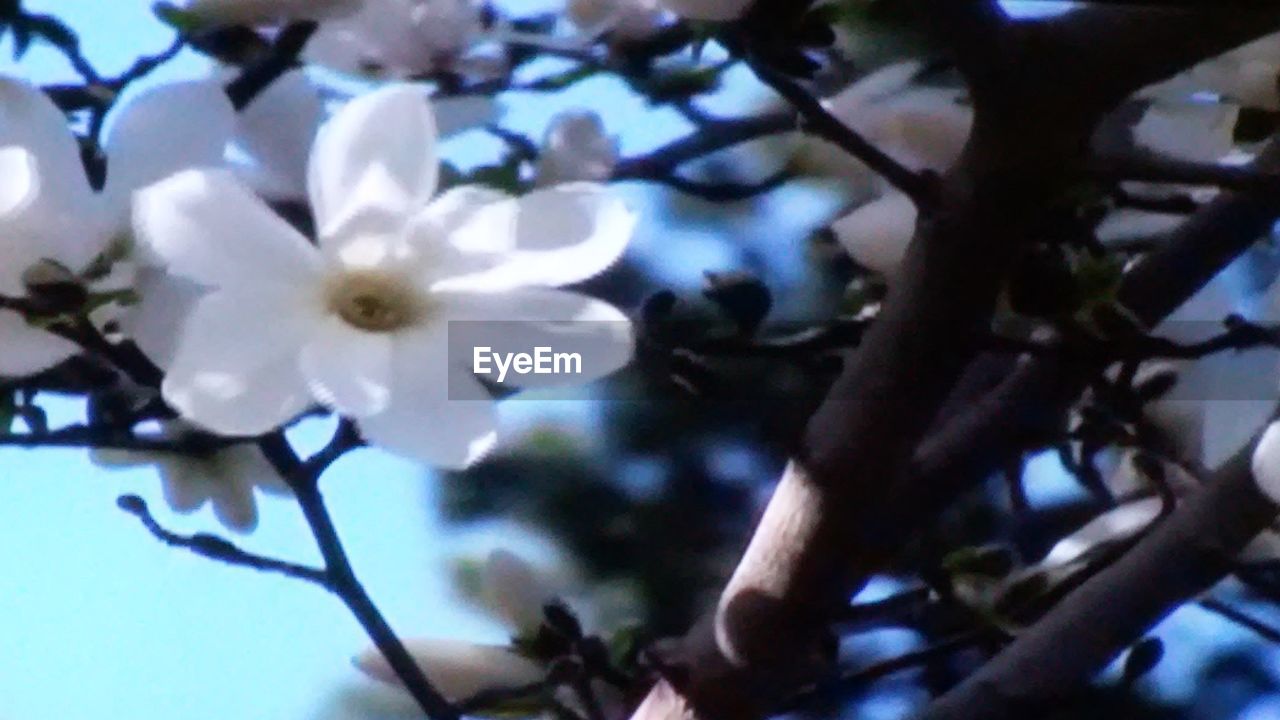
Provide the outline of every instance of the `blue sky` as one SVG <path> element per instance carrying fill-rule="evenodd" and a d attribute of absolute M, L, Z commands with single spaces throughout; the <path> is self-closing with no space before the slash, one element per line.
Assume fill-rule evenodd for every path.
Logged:
<path fill-rule="evenodd" d="M 0 450 L 0 524 L 7 549 L 0 558 L 0 718 L 28 720 L 95 718 L 182 718 L 186 720 L 341 718 L 330 696 L 346 686 L 364 686 L 348 659 L 367 645 L 362 631 L 334 598 L 311 586 L 220 565 L 160 546 L 114 504 L 119 493 L 142 495 L 167 526 L 182 531 L 219 530 L 208 511 L 185 518 L 167 513 L 152 470 L 102 471 L 80 450 Z M 432 512 L 434 479 L 420 468 L 373 451 L 361 451 L 343 460 L 326 478 L 324 486 L 356 567 L 393 625 L 406 636 L 433 635 L 503 639 L 498 627 L 455 602 L 446 569 L 461 544 L 439 528 Z M 85 52 L 104 74 L 118 73 L 138 55 L 164 49 L 170 37 L 150 16 L 149 3 L 136 0 L 30 2 L 29 10 L 56 12 L 80 32 Z M 287 500 L 266 499 L 259 531 L 238 543 L 275 556 L 314 561 L 316 553 L 300 515 Z M 58 53 L 36 45 L 16 68 L 7 43 L 0 47 L 0 70 L 43 83 L 77 79 Z M 188 53 L 156 74 L 158 80 L 203 74 L 205 61 Z M 56 401 L 48 404 L 53 424 L 75 421 L 82 412 L 76 403 Z M 305 442 L 323 438 L 328 424 L 315 424 L 298 432 Z"/>

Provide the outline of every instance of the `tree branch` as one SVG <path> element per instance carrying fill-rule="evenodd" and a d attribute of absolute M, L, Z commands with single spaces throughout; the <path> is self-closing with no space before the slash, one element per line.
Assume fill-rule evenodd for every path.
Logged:
<path fill-rule="evenodd" d="M 138 518 L 144 527 L 157 539 L 169 546 L 186 549 L 197 555 L 223 563 L 302 580 L 330 590 L 328 575 L 322 570 L 247 552 L 218 536 L 202 533 L 186 536 L 174 533 L 161 526 L 151 514 L 146 504 L 140 497 L 133 495 L 120 496 L 117 502 L 121 509 Z"/>
<path fill-rule="evenodd" d="M 1075 690 L 1167 614 L 1232 571 L 1235 557 L 1247 543 L 1275 520 L 1280 508 L 1258 488 L 1250 468 L 1256 438 L 1213 474 L 1209 482 L 1180 505 L 1127 553 L 1079 587 L 985 666 L 929 706 L 917 720 L 1002 720 L 1027 717 Z"/>
<path fill-rule="evenodd" d="M 239 76 L 226 86 L 226 92 L 233 105 L 238 111 L 248 106 L 257 96 L 277 79 L 295 66 L 299 56 L 318 27 L 315 22 L 298 22 L 285 27 L 277 37 L 266 56 L 241 72 Z"/>
<path fill-rule="evenodd" d="M 616 164 L 613 180 L 646 179 L 664 176 L 685 163 L 745 142 L 796 129 L 796 119 L 792 113 L 779 113 L 740 119 L 716 120 L 699 127 L 688 136 L 672 142 L 644 155 L 625 159 Z"/>
<path fill-rule="evenodd" d="M 832 143 L 863 163 L 912 199 L 918 207 L 931 205 L 934 199 L 934 183 L 930 173 L 913 171 L 901 164 L 829 112 L 817 98 L 784 73 L 775 70 L 749 55 L 745 59 L 759 79 L 788 101 L 799 113 L 803 121 L 802 129 Z"/>
<path fill-rule="evenodd" d="M 687 670 L 665 678 L 632 718 L 759 717 L 788 689 L 821 671 L 821 629 L 865 579 L 891 559 L 911 530 L 932 515 L 920 513 L 920 466 L 913 453 L 974 355 L 1019 244 L 1033 235 L 1041 216 L 1082 173 L 1089 141 L 1102 114 L 1139 87 L 1215 53 L 1268 32 L 1277 23 L 1222 12 L 1200 32 L 1191 32 L 1186 17 L 1175 18 L 1173 28 L 1095 27 L 1083 37 L 1074 23 L 1057 38 L 1045 22 L 1015 35 L 1017 53 L 999 66 L 970 71 L 1007 80 L 1001 98 L 975 94 L 975 128 L 958 164 L 942 178 L 935 207 L 925 207 L 900 271 L 880 314 L 807 427 L 805 455 L 788 467 L 719 605 L 716 623 L 701 626 L 686 638 Z M 1163 33 L 1181 34 L 1167 45 L 1143 43 L 1144 55 L 1153 55 L 1130 69 L 1131 37 L 1161 37 Z M 1107 70 L 1105 82 L 1077 74 L 1081 66 Z M 965 44 L 1004 43 L 1007 39 L 972 37 Z M 1058 388 L 1036 385 L 1031 388 L 1052 399 Z M 1017 427 L 1021 419 L 1016 413 L 1003 416 L 1003 423 Z M 929 498 L 927 511 L 942 507 Z"/>
<path fill-rule="evenodd" d="M 300 460 L 280 432 L 261 439 L 260 448 L 277 467 L 294 493 L 323 558 L 327 587 L 344 602 L 390 665 L 404 687 L 427 716 L 436 720 L 457 720 L 461 715 L 434 687 L 381 614 L 359 581 L 350 563 L 319 488 L 319 480 L 329 465 L 359 442 L 354 425 L 344 420 L 326 448 L 305 461 Z"/>

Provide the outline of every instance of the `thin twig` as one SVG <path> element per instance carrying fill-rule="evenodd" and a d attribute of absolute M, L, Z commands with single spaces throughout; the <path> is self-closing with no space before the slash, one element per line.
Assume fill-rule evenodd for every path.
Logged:
<path fill-rule="evenodd" d="M 438 720 L 456 720 L 460 713 L 435 688 L 414 660 L 367 593 L 354 572 L 319 488 L 319 478 L 333 462 L 359 443 L 359 438 L 352 423 L 344 420 L 326 448 L 305 461 L 300 460 L 281 432 L 271 434 L 259 440 L 259 446 L 277 468 L 293 491 L 324 560 L 327 587 L 344 602 L 387 661 L 405 688 L 428 717 Z"/>
<path fill-rule="evenodd" d="M 1238 191 L 1280 193 L 1280 174 L 1260 170 L 1244 165 L 1231 165 L 1190 161 L 1148 153 L 1123 156 L 1102 156 L 1093 159 L 1090 164 L 1091 172 L 1096 178 L 1112 182 L 1135 181 L 1197 186 L 1209 186 Z"/>
<path fill-rule="evenodd" d="M 258 555 L 244 551 L 226 539 L 208 533 L 198 533 L 191 535 L 181 535 L 167 530 L 157 522 L 142 499 L 134 495 L 123 495 L 116 502 L 121 509 L 138 518 L 142 524 L 155 538 L 172 547 L 183 548 L 203 557 L 227 564 L 302 580 L 329 589 L 329 578 L 323 570 L 273 558 Z"/>
<path fill-rule="evenodd" d="M 747 200 L 775 190 L 794 178 L 794 174 L 788 169 L 784 168 L 759 181 L 751 183 L 703 182 L 689 179 L 674 173 L 655 177 L 655 181 L 689 195 L 711 202 L 719 202 L 726 203 Z"/>
<path fill-rule="evenodd" d="M 1276 643 L 1280 643 L 1280 630 L 1273 627 L 1220 600 L 1212 598 L 1206 598 L 1199 602 L 1200 606 L 1233 622 L 1253 632 L 1264 639 Z"/>
<path fill-rule="evenodd" d="M 241 110 L 248 106 L 257 96 L 277 79 L 295 66 L 302 51 L 318 27 L 316 22 L 298 22 L 288 26 L 278 35 L 269 52 L 264 58 L 247 68 L 234 80 L 226 86 L 226 92 L 236 110 Z"/>
<path fill-rule="evenodd" d="M 789 112 L 756 116 L 742 119 L 714 120 L 703 125 L 689 135 L 642 155 L 621 160 L 615 168 L 614 179 L 646 179 L 659 177 L 674 170 L 685 163 L 743 143 L 796 129 L 795 115 Z"/>
<path fill-rule="evenodd" d="M 929 173 L 918 173 L 904 166 L 829 112 L 816 97 L 799 85 L 795 80 L 748 55 L 745 59 L 759 79 L 791 103 L 804 120 L 803 129 L 833 143 L 862 162 L 912 199 L 917 207 L 928 208 L 933 204 L 935 185 Z"/>

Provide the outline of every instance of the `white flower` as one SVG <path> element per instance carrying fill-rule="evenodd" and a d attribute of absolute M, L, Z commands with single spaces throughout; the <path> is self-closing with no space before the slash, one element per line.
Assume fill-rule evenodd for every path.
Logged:
<path fill-rule="evenodd" d="M 1264 494 L 1274 502 L 1280 505 L 1280 423 L 1273 422 L 1267 428 L 1260 439 L 1252 457 L 1251 466 L 1255 481 Z"/>
<path fill-rule="evenodd" d="M 478 40 L 481 28 L 479 7 L 471 0 L 365 0 L 359 11 L 349 17 L 323 23 L 307 46 L 304 56 L 311 61 L 345 73 L 407 77 L 454 69 L 456 65 Z"/>
<path fill-rule="evenodd" d="M 1197 65 L 1187 72 L 1150 88 L 1145 94 L 1149 96 L 1180 99 L 1198 92 L 1211 92 L 1230 102 L 1248 107 L 1280 111 L 1280 32 L 1266 36 Z"/>
<path fill-rule="evenodd" d="M 618 138 L 606 134 L 602 119 L 594 112 L 574 110 L 560 113 L 553 118 L 544 139 L 537 167 L 537 184 L 541 186 L 580 181 L 606 181 L 611 177 L 619 156 Z"/>
<path fill-rule="evenodd" d="M 167 271 L 210 288 L 190 314 L 162 389 L 166 400 L 186 418 L 216 433 L 256 435 L 278 426 L 317 401 L 357 420 L 366 439 L 391 451 L 448 467 L 465 467 L 495 440 L 495 409 L 479 382 L 449 353 L 450 320 L 522 321 L 504 341 L 555 347 L 569 335 L 590 345 L 593 355 L 574 382 L 605 374 L 628 362 L 633 342 L 627 317 L 606 303 L 552 288 L 593 277 L 616 261 L 627 245 L 637 218 L 601 186 L 574 184 L 537 191 L 516 200 L 482 187 L 458 187 L 433 200 L 437 182 L 436 134 L 429 105 L 419 88 L 397 84 L 351 101 L 326 124 L 316 139 L 309 165 L 309 195 L 318 230 L 319 248 L 311 244 L 225 171 L 185 171 L 142 191 L 134 204 L 137 233 L 167 264 Z"/>
<path fill-rule="evenodd" d="M 834 223 L 831 228 L 840 244 L 856 262 L 868 269 L 881 274 L 891 281 L 896 276 L 914 232 L 918 212 L 914 204 L 908 196 L 901 192 L 890 189 L 882 196 L 857 208 Z"/>
<path fill-rule="evenodd" d="M 1089 551 L 1103 544 L 1130 539 L 1148 527 L 1161 514 L 1162 500 L 1157 497 L 1148 497 L 1126 502 L 1101 514 L 1074 532 L 1056 543 L 1037 567 L 1044 569 L 1051 569 L 1066 566 L 1079 560 Z"/>
<path fill-rule="evenodd" d="M 725 22 L 735 20 L 742 16 L 753 5 L 754 0 L 662 0 L 663 4 L 672 12 L 686 19 L 702 21 Z"/>
<path fill-rule="evenodd" d="M 1133 129 L 1134 141 L 1138 146 L 1164 156 L 1195 162 L 1210 163 L 1216 162 L 1231 153 L 1234 145 L 1233 135 L 1239 114 L 1239 107 L 1214 103 L 1190 103 L 1168 104 L 1158 103 L 1150 106 Z"/>
<path fill-rule="evenodd" d="M 242 151 L 245 161 L 236 169 L 258 193 L 272 200 L 292 201 L 305 199 L 308 155 L 324 119 L 325 110 L 320 91 L 303 70 L 292 70 L 270 85 L 239 113 L 233 143 Z M 478 95 L 443 98 L 434 102 L 438 134 L 445 138 L 493 121 L 498 116 L 498 106 L 491 97 Z"/>
<path fill-rule="evenodd" d="M 866 76 L 823 103 L 833 115 L 899 162 L 912 169 L 942 171 L 954 163 L 966 143 L 972 124 L 972 109 L 960 103 L 963 95 L 955 90 L 932 87 L 912 87 L 911 82 L 921 69 L 917 62 L 903 62 L 884 67 Z M 869 168 L 846 152 L 824 140 L 806 136 L 802 139 L 794 162 L 801 170 L 843 178 L 860 190 L 875 182 L 876 176 Z"/>
<path fill-rule="evenodd" d="M 1147 238 L 1169 232 L 1187 220 L 1186 214 L 1153 212 L 1131 208 L 1118 208 L 1108 213 L 1093 231 L 1099 241 L 1105 244 L 1128 240 Z"/>
<path fill-rule="evenodd" d="M 90 459 L 99 466 L 112 469 L 127 469 L 154 465 L 160 475 L 165 501 L 176 513 L 191 513 L 210 503 L 217 519 L 228 528 L 246 533 L 256 527 L 258 518 L 254 489 L 258 488 L 278 495 L 288 490 L 261 451 L 249 444 L 233 444 L 202 456 L 151 451 L 96 449 L 90 451 Z M 178 442 L 196 430 L 182 421 L 164 421 L 156 437 Z"/>
<path fill-rule="evenodd" d="M 493 610 L 518 637 L 531 635 L 542 625 L 545 605 L 556 600 L 556 594 L 537 571 L 524 560 L 510 551 L 497 549 L 490 554 L 481 571 L 481 595 L 487 606 Z"/>
<path fill-rule="evenodd" d="M 455 640 L 435 639 L 408 640 L 405 645 L 415 662 L 440 693 L 447 699 L 455 702 L 467 699 L 484 690 L 507 689 L 528 685 L 542 680 L 546 673 L 538 664 L 517 654 L 508 647 L 478 644 Z M 377 649 L 370 648 L 353 659 L 356 667 L 374 679 L 391 684 L 399 684 L 399 680 L 387 661 Z"/>
<path fill-rule="evenodd" d="M 276 25 L 291 21 L 318 20 L 349 15 L 358 9 L 364 0 L 189 0 L 184 9 L 202 23 L 224 25 Z"/>
<path fill-rule="evenodd" d="M 235 113 L 217 84 L 197 82 L 160 86 L 138 96 L 114 117 L 105 144 L 108 174 L 102 192 L 94 192 L 87 179 L 76 139 L 61 111 L 39 90 L 20 80 L 0 78 L 0 295 L 20 297 L 26 294 L 22 275 L 41 260 L 51 260 L 78 275 L 127 232 L 130 197 L 135 189 L 184 167 L 215 163 L 222 157 Z M 0 375 L 24 376 L 50 367 L 78 352 L 72 343 L 30 326 L 17 313 L 0 310 Z"/>
<path fill-rule="evenodd" d="M 640 40 L 652 36 L 663 24 L 664 12 L 658 0 L 567 0 L 566 13 L 573 24 L 589 36 L 595 36 L 605 32 L 611 32 L 615 38 L 625 40 Z"/>

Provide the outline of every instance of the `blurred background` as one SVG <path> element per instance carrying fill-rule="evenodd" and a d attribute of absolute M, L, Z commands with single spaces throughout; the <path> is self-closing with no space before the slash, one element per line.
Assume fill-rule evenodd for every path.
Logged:
<path fill-rule="evenodd" d="M 590 630 L 608 635 L 633 626 L 655 636 L 682 633 L 708 604 L 731 571 L 816 391 L 812 375 L 778 363 L 755 361 L 707 369 L 667 367 L 668 357 L 641 357 L 637 367 L 575 399 L 526 396 L 503 403 L 504 435 L 497 453 L 465 473 L 441 475 L 371 449 L 350 453 L 327 473 L 322 486 L 358 573 L 400 636 L 506 642 L 509 634 L 476 601 L 478 566 L 493 548 L 509 548 L 554 576 Z M 116 496 L 133 492 L 148 500 L 164 526 L 183 532 L 220 529 L 207 510 L 187 517 L 167 513 L 154 469 L 106 470 L 93 464 L 85 450 L 0 451 L 0 720 L 134 718 L 318 720 L 413 717 L 395 691 L 373 687 L 348 661 L 368 645 L 362 632 L 338 601 L 311 586 L 208 561 L 161 545 L 115 507 Z M 748 272 L 763 280 L 775 300 L 769 322 L 780 327 L 829 317 L 845 305 L 854 268 L 818 236 L 850 197 L 831 181 L 797 180 L 741 203 L 711 203 L 643 182 L 616 185 L 644 218 L 625 262 L 587 288 L 633 312 L 653 293 L 670 289 L 689 318 L 715 318 L 704 273 Z M 1165 660 L 1132 688 L 1106 683 L 1083 702 L 1078 716 L 1207 720 L 1280 718 L 1278 646 L 1193 604 L 1175 613 L 1153 633 L 1165 641 Z M 598 112 L 628 158 L 690 132 L 689 119 L 669 106 L 655 106 L 616 78 L 596 76 L 556 93 L 501 93 L 500 125 L 538 141 L 556 112 L 581 105 Z M 143 0 L 28 0 L 26 10 L 56 14 L 78 32 L 88 58 L 108 76 L 170 43 L 171 34 Z M 903 673 L 835 699 L 814 714 L 872 720 L 899 719 L 960 676 L 975 657 L 961 655 L 951 664 Z M 307 562 L 319 559 L 301 516 L 287 499 L 262 498 L 259 528 L 237 543 L 259 553 Z M 786 163 L 793 138 L 781 138 L 719 155 L 697 167 L 707 181 L 757 179 Z M 940 532 L 949 544 L 1006 536 L 1004 494 L 995 482 L 988 493 L 956 509 Z M 842 642 L 842 659 L 855 667 L 924 647 L 931 639 L 911 629 L 860 632 Z M 744 69 L 732 67 L 700 107 L 718 115 L 758 113 L 774 102 Z M 1034 459 L 1029 475 L 1032 504 L 1047 513 L 1082 502 L 1083 494 L 1051 456 Z M 17 62 L 8 38 L 0 46 L 0 70 L 42 83 L 79 81 L 60 53 L 37 44 Z M 497 162 L 506 146 L 478 129 L 449 140 L 444 156 L 463 170 Z M 211 62 L 188 50 L 137 86 L 210 74 Z M 315 449 L 328 438 L 333 423 L 309 419 L 289 433 L 301 449 Z M 51 426 L 84 420 L 82 403 L 42 397 Z M 857 600 L 875 600 L 907 586 L 907 580 L 886 575 L 870 583 Z M 560 10 L 553 3 L 511 1 L 502 9 L 519 16 Z M 531 77 L 554 72 L 565 61 L 543 59 L 521 69 Z M 1275 621 L 1278 613 L 1241 595 L 1240 608 Z M 1242 301 L 1265 282 L 1238 284 Z M 1043 11 L 1050 3 L 1017 3 L 1021 11 Z"/>

